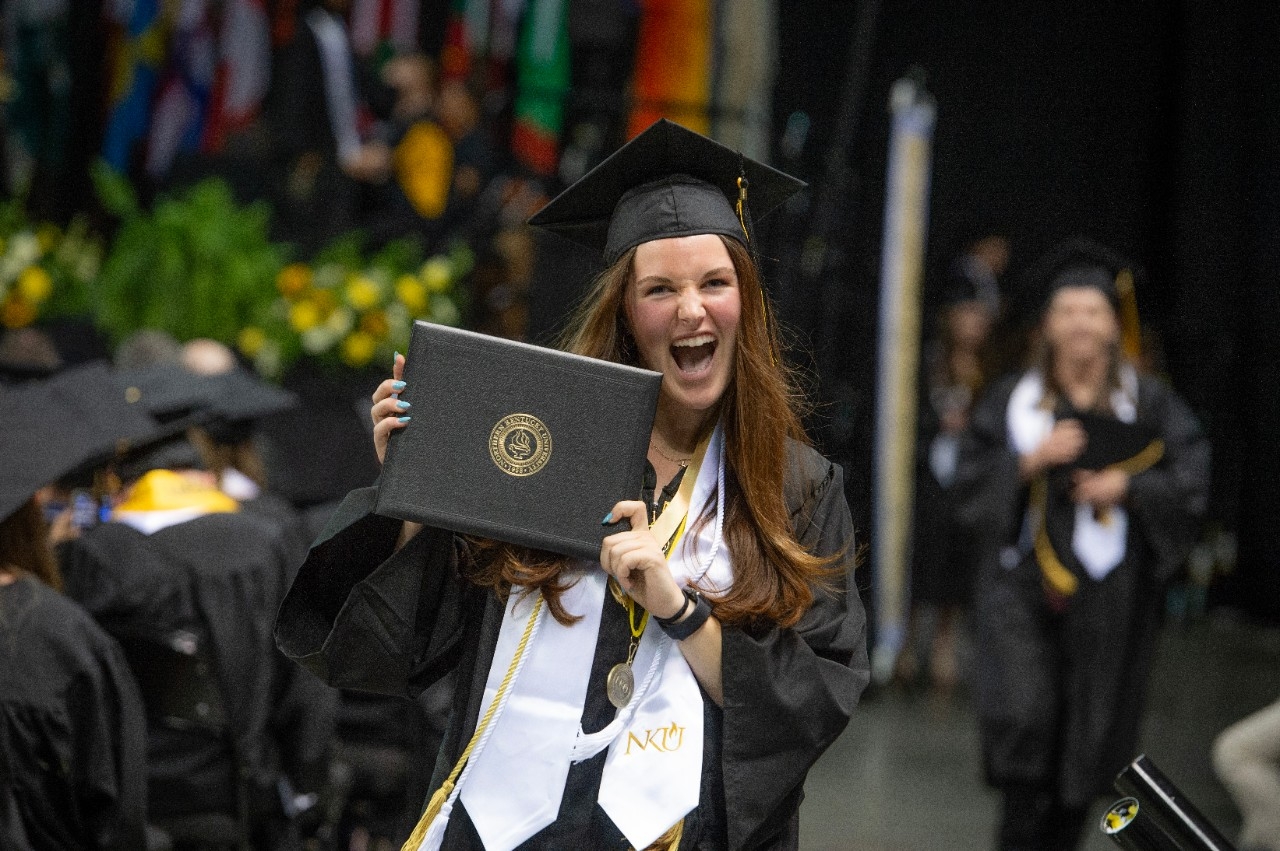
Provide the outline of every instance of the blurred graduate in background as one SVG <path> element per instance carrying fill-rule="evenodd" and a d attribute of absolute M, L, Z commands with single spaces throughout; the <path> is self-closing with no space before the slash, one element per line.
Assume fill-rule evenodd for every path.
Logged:
<path fill-rule="evenodd" d="M 1196 537 L 1207 502 L 1209 446 L 1188 406 L 1162 381 L 1139 372 L 1125 353 L 1123 329 L 1134 329 L 1132 267 L 1102 245 L 1078 238 L 1058 247 L 1035 264 L 1027 277 L 1044 294 L 1036 360 L 1027 371 L 995 384 L 977 405 L 962 441 L 955 483 L 960 523 L 974 537 L 978 560 L 974 607 L 977 642 L 977 704 L 987 779 L 1004 793 L 999 849 L 1075 849 L 1089 804 L 1134 756 L 1164 585 L 1179 569 Z"/>

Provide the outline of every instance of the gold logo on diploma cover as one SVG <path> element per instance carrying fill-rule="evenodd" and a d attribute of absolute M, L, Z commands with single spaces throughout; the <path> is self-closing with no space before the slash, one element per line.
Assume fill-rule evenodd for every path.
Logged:
<path fill-rule="evenodd" d="M 545 467 L 551 455 L 552 449 L 551 434 L 543 422 L 532 414 L 518 413 L 505 416 L 494 426 L 489 439 L 490 456 L 497 467 L 509 475 L 522 477 L 535 474 Z"/>

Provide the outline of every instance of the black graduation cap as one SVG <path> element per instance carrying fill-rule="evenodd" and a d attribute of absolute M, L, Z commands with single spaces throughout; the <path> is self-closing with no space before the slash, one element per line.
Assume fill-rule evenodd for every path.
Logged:
<path fill-rule="evenodd" d="M 244 422 L 258 420 L 296 407 L 302 402 L 296 393 L 269 383 L 248 370 L 238 368 L 226 372 L 203 376 L 209 380 L 207 406 L 212 415 L 218 419 L 231 422 Z"/>
<path fill-rule="evenodd" d="M 209 419 L 210 400 L 219 393 L 210 376 L 193 373 L 178 364 L 168 363 L 155 363 L 143 367 L 116 370 L 113 381 L 115 389 L 128 404 L 135 406 L 169 427 L 171 431 L 179 431 Z"/>
<path fill-rule="evenodd" d="M 109 369 L 103 364 L 93 364 L 62 372 L 52 378 L 0 390 L 0 457 L 5 458 L 0 478 L 0 518 L 8 517 L 41 488 L 83 467 L 104 462 L 125 447 L 148 443 L 157 433 L 156 423 L 142 412 L 130 408 L 119 395 L 109 391 Z"/>
<path fill-rule="evenodd" d="M 208 375 L 209 383 L 200 385 L 210 392 L 204 402 L 209 418 L 200 425 L 217 444 L 236 444 L 251 438 L 255 422 L 267 417 L 293 409 L 302 403 L 297 394 L 263 380 L 249 370 L 238 368 L 225 372 Z"/>
<path fill-rule="evenodd" d="M 1115 307 L 1119 308 L 1121 294 L 1116 282 L 1125 271 L 1132 273 L 1132 264 L 1115 251 L 1087 237 L 1073 237 L 1053 247 L 1040 258 L 1029 271 L 1030 285 L 1034 288 L 1040 309 L 1044 310 L 1058 290 L 1068 287 L 1093 287 L 1103 292 Z"/>
<path fill-rule="evenodd" d="M 747 244 L 744 224 L 748 218 L 746 203 L 740 220 L 737 210 L 741 190 L 749 207 L 762 217 L 805 186 L 803 182 L 666 119 L 661 118 L 574 183 L 530 218 L 528 222 L 601 252 L 606 265 L 611 264 L 630 248 L 653 239 L 711 233 L 725 235 Z"/>

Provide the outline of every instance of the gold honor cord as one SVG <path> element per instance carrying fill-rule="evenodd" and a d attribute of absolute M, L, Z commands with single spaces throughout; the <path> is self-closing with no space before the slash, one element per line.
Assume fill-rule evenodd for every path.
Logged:
<path fill-rule="evenodd" d="M 1032 482 L 1030 496 L 1031 508 L 1039 514 L 1034 543 L 1034 552 L 1041 571 L 1043 580 L 1049 589 L 1063 597 L 1068 597 L 1074 594 L 1078 588 L 1078 579 L 1059 559 L 1047 532 L 1046 520 L 1047 508 L 1047 477 L 1042 474 Z M 1163 440 L 1155 439 L 1137 454 L 1130 458 L 1107 467 L 1106 469 L 1116 469 L 1132 476 L 1151 468 L 1162 459 L 1165 449 Z"/>
<path fill-rule="evenodd" d="M 512 660 L 490 706 L 478 725 L 471 739 L 444 783 L 432 796 L 426 809 L 409 837 L 403 845 L 401 851 L 417 851 L 425 837 L 430 825 L 439 814 L 445 802 L 453 791 L 456 782 L 471 754 L 490 723 L 497 709 L 502 703 L 530 639 L 544 600 L 540 592 L 528 619 Z"/>

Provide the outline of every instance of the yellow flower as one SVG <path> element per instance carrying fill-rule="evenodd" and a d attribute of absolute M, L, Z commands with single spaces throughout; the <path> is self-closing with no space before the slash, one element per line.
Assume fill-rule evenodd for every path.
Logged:
<path fill-rule="evenodd" d="M 403 275 L 396 281 L 396 297 L 413 314 L 421 314 L 425 312 L 429 303 L 426 286 L 417 278 L 411 275 Z"/>
<path fill-rule="evenodd" d="M 39 226 L 37 230 L 36 235 L 40 249 L 42 253 L 47 253 L 52 250 L 59 240 L 61 236 L 60 229 L 55 225 L 50 223 L 46 223 Z"/>
<path fill-rule="evenodd" d="M 323 317 L 321 308 L 314 300 L 302 300 L 292 305 L 289 310 L 289 324 L 298 332 L 304 332 L 314 327 L 321 322 Z"/>
<path fill-rule="evenodd" d="M 359 324 L 360 330 L 365 332 L 376 338 L 385 338 L 389 329 L 389 324 L 385 313 L 381 311 L 373 311 L 363 315 Z"/>
<path fill-rule="evenodd" d="M 376 341 L 373 336 L 363 331 L 356 331 L 343 340 L 341 351 L 342 360 L 350 366 L 355 367 L 361 367 L 368 364 L 372 359 L 376 350 Z"/>
<path fill-rule="evenodd" d="M 381 290 L 376 282 L 363 275 L 354 275 L 348 279 L 345 295 L 347 301 L 354 309 L 362 311 L 367 310 L 377 306 L 381 299 Z"/>
<path fill-rule="evenodd" d="M 251 359 L 256 358 L 263 348 L 267 341 L 267 337 L 263 329 L 255 326 L 246 326 L 237 334 L 237 345 L 240 351 L 247 357 Z"/>
<path fill-rule="evenodd" d="M 9 328 L 20 328 L 31 324 L 37 317 L 33 306 L 20 298 L 8 298 L 0 309 L 0 323 Z"/>
<path fill-rule="evenodd" d="M 442 292 L 448 289 L 451 283 L 452 274 L 451 265 L 446 257 L 434 257 L 424 263 L 419 273 L 427 289 L 431 292 Z"/>
<path fill-rule="evenodd" d="M 332 291 L 320 289 L 311 294 L 311 298 L 322 315 L 326 316 L 330 314 L 337 308 L 338 304 L 337 298 Z"/>
<path fill-rule="evenodd" d="M 53 284 L 51 277 L 46 270 L 38 266 L 30 266 L 22 271 L 17 281 L 17 290 L 25 300 L 34 304 L 38 304 L 48 299 L 52 292 Z"/>
<path fill-rule="evenodd" d="M 291 263 L 283 268 L 277 275 L 276 284 L 279 292 L 288 298 L 296 297 L 311 285 L 312 275 L 309 267 L 301 263 Z"/>

